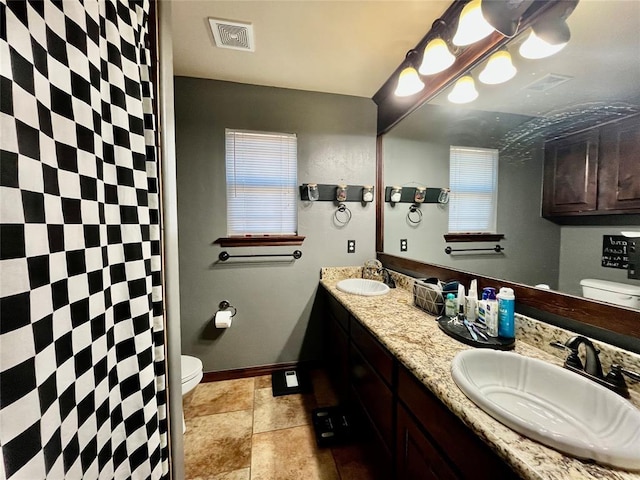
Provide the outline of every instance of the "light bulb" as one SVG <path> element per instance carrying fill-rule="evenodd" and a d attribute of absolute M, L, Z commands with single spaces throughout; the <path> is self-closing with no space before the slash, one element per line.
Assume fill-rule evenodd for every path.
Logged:
<path fill-rule="evenodd" d="M 475 87 L 475 83 L 473 79 L 469 74 L 459 79 L 450 93 L 447 98 L 450 102 L 458 104 L 469 103 L 476 99 L 479 95 Z"/>
<path fill-rule="evenodd" d="M 455 46 L 464 46 L 469 45 L 486 37 L 495 30 L 485 19 L 481 10 L 481 0 L 473 0 L 464 6 L 461 12 L 457 30 L 455 35 L 452 41 Z"/>
<path fill-rule="evenodd" d="M 455 62 L 455 56 L 450 51 L 445 41 L 441 38 L 437 38 L 429 41 L 424 51 L 422 64 L 419 68 L 419 73 L 422 75 L 430 75 L 438 73 L 447 69 Z"/>
<path fill-rule="evenodd" d="M 412 95 L 420 91 L 424 88 L 424 84 L 419 77 L 417 71 L 412 67 L 408 67 L 403 69 L 399 76 L 397 87 L 394 95 L 402 97 Z"/>
<path fill-rule="evenodd" d="M 519 49 L 519 52 L 522 57 L 529 59 L 541 59 L 553 55 L 563 49 L 567 43 L 551 44 L 543 40 L 535 34 L 533 29 L 526 41 L 522 43 Z"/>
<path fill-rule="evenodd" d="M 507 81 L 514 77 L 517 71 L 512 62 L 511 55 L 505 50 L 501 50 L 491 55 L 485 67 L 479 75 L 479 80 L 486 84 L 499 84 Z"/>

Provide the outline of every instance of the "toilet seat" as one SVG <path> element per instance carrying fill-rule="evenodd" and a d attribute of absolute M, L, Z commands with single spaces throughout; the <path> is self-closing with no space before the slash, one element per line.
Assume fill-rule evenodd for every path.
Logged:
<path fill-rule="evenodd" d="M 197 377 L 202 375 L 203 365 L 201 360 L 195 357 L 185 355 L 181 355 L 181 373 L 182 385 L 192 380 Z"/>

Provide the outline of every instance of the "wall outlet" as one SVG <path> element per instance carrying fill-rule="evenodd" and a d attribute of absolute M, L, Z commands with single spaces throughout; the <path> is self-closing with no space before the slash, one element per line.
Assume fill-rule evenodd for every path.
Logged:
<path fill-rule="evenodd" d="M 400 251 L 402 252 L 406 252 L 408 248 L 408 243 L 407 239 L 400 239 Z"/>
<path fill-rule="evenodd" d="M 354 240 L 348 240 L 347 243 L 347 253 L 355 253 L 356 241 Z"/>

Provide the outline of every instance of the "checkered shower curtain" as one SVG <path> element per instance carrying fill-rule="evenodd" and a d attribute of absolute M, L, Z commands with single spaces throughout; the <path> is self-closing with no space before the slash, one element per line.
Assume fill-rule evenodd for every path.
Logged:
<path fill-rule="evenodd" d="M 150 69 L 152 63 L 147 49 L 150 0 L 37 0 L 29 2 L 0 0 L 0 58 L 1 64 L 0 135 L 0 478 L 27 480 L 50 479 L 158 479 L 167 477 L 168 459 L 164 337 L 162 305 L 158 183 Z"/>

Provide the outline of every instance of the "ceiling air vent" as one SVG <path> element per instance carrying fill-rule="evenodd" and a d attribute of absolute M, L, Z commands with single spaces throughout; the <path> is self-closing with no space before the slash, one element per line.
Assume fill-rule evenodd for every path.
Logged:
<path fill-rule="evenodd" d="M 574 77 L 563 75 L 550 73 L 530 84 L 523 89 L 526 90 L 538 92 L 543 92 L 555 87 L 572 79 Z"/>
<path fill-rule="evenodd" d="M 212 18 L 209 18 L 210 27 L 212 31 L 216 46 L 222 48 L 249 51 L 253 52 L 255 49 L 253 28 L 251 24 Z"/>

